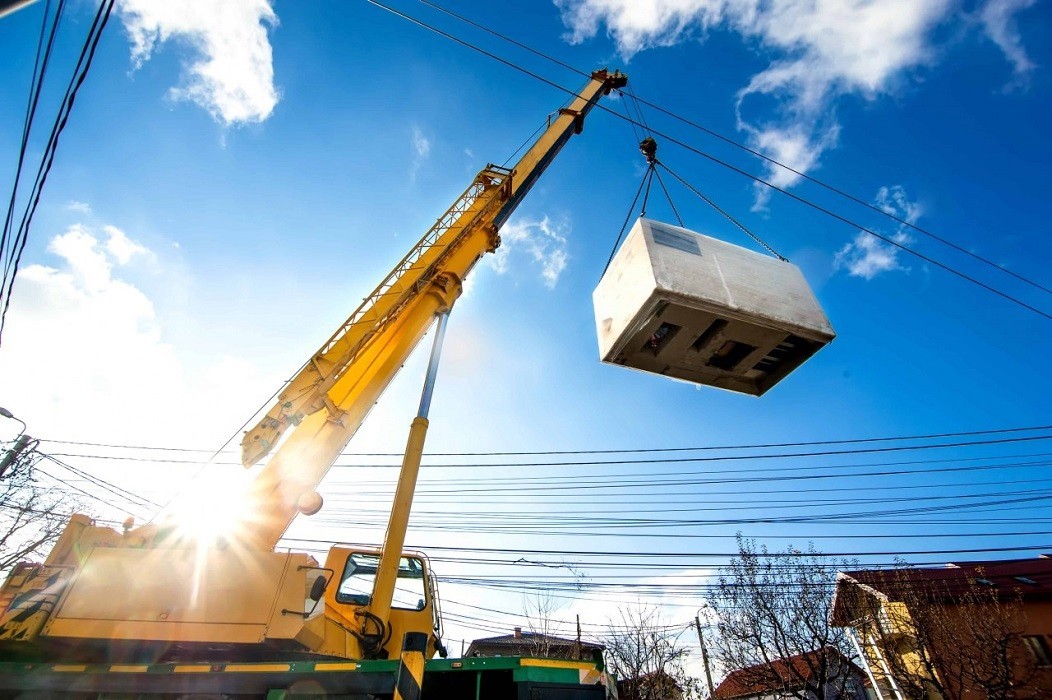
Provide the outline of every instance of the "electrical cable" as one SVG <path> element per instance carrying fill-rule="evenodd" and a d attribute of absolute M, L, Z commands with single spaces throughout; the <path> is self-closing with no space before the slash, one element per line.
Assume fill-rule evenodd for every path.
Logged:
<path fill-rule="evenodd" d="M 63 12 L 65 0 L 59 0 L 51 30 L 48 34 L 46 48 L 44 42 L 51 6 L 51 0 L 47 0 L 44 10 L 32 77 L 30 83 L 30 90 L 17 162 L 8 208 L 0 238 L 0 259 L 4 260 L 1 290 L 6 288 L 11 259 L 8 244 L 15 208 L 18 190 L 30 135 L 58 28 Z"/>
<path fill-rule="evenodd" d="M 605 487 L 613 488 L 624 495 L 627 489 L 639 487 L 690 486 L 760 483 L 803 480 L 797 474 L 781 475 L 782 472 L 801 472 L 836 469 L 910 465 L 999 459 L 1003 456 L 928 460 L 910 460 L 878 463 L 800 466 L 783 469 L 763 467 L 757 468 L 738 468 L 735 473 L 761 473 L 767 475 L 758 477 L 725 477 L 704 479 L 647 481 L 643 482 L 617 482 L 610 480 L 552 487 L 548 486 L 526 489 L 521 487 L 468 489 L 464 488 L 443 491 L 426 488 L 431 483 L 450 483 L 457 480 L 435 479 L 422 480 L 418 495 L 427 499 L 437 495 L 451 495 L 459 505 L 469 502 L 465 497 L 466 492 L 485 494 L 495 497 L 503 493 L 508 494 L 519 503 L 532 491 L 545 493 L 545 499 L 567 497 L 579 500 L 588 495 L 579 492 L 601 490 Z M 858 472 L 838 472 L 808 476 L 806 480 L 839 479 L 910 475 L 923 475 L 1018 469 L 1043 468 L 1049 466 L 1047 461 L 1022 462 L 961 466 L 912 470 L 904 469 Z M 682 472 L 666 472 L 654 474 L 676 477 L 725 474 L 725 470 L 690 470 Z M 387 490 L 370 492 L 362 490 L 362 486 L 377 483 L 356 481 L 353 494 L 357 498 L 389 494 Z M 649 496 L 670 496 L 683 495 L 681 491 L 667 492 L 647 492 Z M 504 478 L 497 477 L 488 481 L 512 482 L 532 477 Z M 444 465 L 458 468 L 477 467 L 487 468 L 493 465 Z M 348 468 L 361 469 L 364 465 L 334 465 L 335 469 Z M 99 459 L 134 460 L 126 457 L 89 457 Z M 570 466 L 575 463 L 552 463 L 553 466 Z M 637 477 L 636 473 L 611 476 Z M 603 494 L 603 502 L 609 502 L 609 494 Z M 383 482 L 383 486 L 391 486 L 394 482 Z M 569 494 L 556 493 L 552 491 L 574 492 Z M 565 475 L 558 480 L 566 481 Z M 385 468 L 396 468 L 395 464 Z"/>
<path fill-rule="evenodd" d="M 914 502 L 918 500 L 916 496 L 868 498 L 818 499 L 814 498 L 782 500 L 764 499 L 760 505 L 752 494 L 742 494 L 747 497 L 743 502 L 748 505 L 738 505 L 736 501 L 724 498 L 719 500 L 719 505 L 697 505 L 687 508 L 664 507 L 653 510 L 633 509 L 631 518 L 610 517 L 609 511 L 602 510 L 593 512 L 575 510 L 573 514 L 554 517 L 549 513 L 533 511 L 507 511 L 495 512 L 475 511 L 452 514 L 445 510 L 418 510 L 415 514 L 417 523 L 421 522 L 421 518 L 458 519 L 476 519 L 482 522 L 499 518 L 504 522 L 518 522 L 534 520 L 548 524 L 554 522 L 597 524 L 627 522 L 654 522 L 640 516 L 655 514 L 717 512 L 768 509 L 778 506 L 785 510 L 804 507 L 823 507 L 862 504 L 884 504 Z M 1052 490 L 1045 488 L 944 495 L 938 496 L 924 496 L 924 502 L 1042 494 L 1052 494 Z M 363 509 L 356 510 L 360 515 L 386 516 L 386 511 L 382 509 Z M 935 485 L 931 487 L 946 491 L 946 485 Z M 699 495 L 712 498 L 714 494 L 704 493 Z M 809 490 L 804 495 L 808 496 L 818 490 Z M 663 518 L 655 522 L 665 522 Z"/>
<path fill-rule="evenodd" d="M 1023 308 L 1027 309 L 1047 319 L 1052 320 L 1052 314 L 1040 309 L 952 267 L 909 247 L 904 243 L 879 233 L 834 212 L 830 209 L 809 200 L 769 181 L 746 171 L 662 132 L 654 131 L 653 133 L 687 150 L 780 193 L 802 204 L 880 240 L 913 256 L 931 264 Z M 619 118 L 624 118 L 618 113 L 600 104 L 596 107 Z M 376 0 L 366 0 L 371 3 Z"/>
<path fill-rule="evenodd" d="M 113 495 L 137 506 L 143 507 L 148 506 L 159 507 L 157 503 L 137 495 L 118 486 L 70 465 L 47 453 L 37 452 L 43 458 L 83 478 Z"/>
<path fill-rule="evenodd" d="M 749 179 L 847 225 L 859 230 L 932 265 L 1047 319 L 1052 320 L 1052 313 L 1046 312 L 1014 296 L 1000 290 L 944 263 L 909 247 L 905 243 L 883 235 L 852 220 L 758 176 L 660 131 L 652 130 L 653 134 Z M 501 63 L 566 93 L 570 90 L 538 74 L 471 43 L 382 3 L 377 0 L 366 0 L 366 2 Z M 622 120 L 631 121 L 629 118 L 601 104 L 594 106 Z"/>
<path fill-rule="evenodd" d="M 617 483 L 618 479 L 638 479 L 641 474 L 634 472 L 606 472 L 600 476 L 585 474 L 565 474 L 537 476 L 497 476 L 456 478 L 452 477 L 423 478 L 417 482 L 425 487 L 435 484 L 472 486 L 500 483 L 514 483 L 526 486 L 535 483 L 544 484 L 554 481 L 561 483 L 571 481 L 575 484 Z M 736 474 L 758 472 L 767 473 L 811 471 L 818 470 L 845 470 L 865 468 L 973 462 L 1008 459 L 1026 459 L 1032 457 L 1050 457 L 1052 453 L 1041 453 L 963 457 L 933 459 L 854 463 L 842 463 L 830 465 L 807 465 L 791 467 L 762 467 L 758 469 L 737 469 Z M 678 478 L 703 475 L 724 475 L 726 470 L 700 469 L 689 469 L 673 471 L 647 471 L 648 480 L 655 480 L 659 477 L 673 477 Z M 1048 459 L 1029 461 L 1005 462 L 985 466 L 997 469 L 1027 468 L 1050 466 Z M 369 481 L 355 479 L 353 494 L 367 493 L 360 487 L 367 486 L 393 487 L 394 480 L 390 479 Z M 755 490 L 727 492 L 752 494 L 781 493 L 780 489 L 776 491 Z M 984 482 L 989 483 L 1040 483 L 1042 480 L 1029 480 L 1016 482 Z M 929 486 L 897 485 L 889 488 L 928 488 Z M 850 489 L 840 488 L 816 489 L 810 487 L 811 491 L 837 491 Z M 845 471 L 840 475 L 846 478 L 853 476 L 851 472 Z M 934 486 L 941 488 L 954 485 L 954 483 Z M 919 470 L 911 473 L 924 474 L 928 470 Z M 585 479 L 601 479 L 601 481 L 582 481 Z"/>
<path fill-rule="evenodd" d="M 50 478 L 56 482 L 65 486 L 93 500 L 101 502 L 108 506 L 112 506 L 113 505 L 102 500 L 99 496 L 59 478 L 48 472 L 38 467 L 37 466 L 36 471 Z"/>
<path fill-rule="evenodd" d="M 426 551 L 444 551 L 513 554 L 576 556 L 647 557 L 687 557 L 695 559 L 732 558 L 739 556 L 740 552 L 692 552 L 688 554 L 681 552 L 633 552 L 622 549 L 612 550 L 590 550 L 572 549 L 560 550 L 528 548 L 502 548 L 434 545 L 426 546 L 407 545 L 406 549 L 418 549 Z M 1052 550 L 1052 543 L 1039 545 L 1020 547 L 994 547 L 974 549 L 933 549 L 902 551 L 834 552 L 816 552 L 815 556 L 822 558 L 853 558 L 867 556 L 899 557 L 903 555 L 924 556 L 951 554 L 984 553 L 1005 553 L 1021 551 Z M 293 537 L 283 540 L 321 544 L 331 546 L 348 546 L 353 547 L 366 545 L 328 540 Z M 761 558 L 784 556 L 785 552 L 757 552 L 756 557 Z"/>
<path fill-rule="evenodd" d="M 85 80 L 94 58 L 99 41 L 108 22 L 115 0 L 102 0 L 86 40 L 52 130 L 33 186 L 30 193 L 30 201 L 24 213 L 16 235 L 16 252 L 8 276 L 6 267 L 4 280 L 6 287 L 0 291 L 0 342 L 2 342 L 2 335 L 21 259 L 27 243 L 29 228 L 42 195 L 44 185 L 53 165 L 59 138 L 66 126 L 77 95 Z"/>
<path fill-rule="evenodd" d="M 630 94 L 634 100 L 732 146 L 742 150 L 766 162 L 776 166 L 848 200 L 944 244 L 951 248 L 1047 293 L 1052 293 L 1051 289 L 1031 280 L 911 222 L 830 184 L 796 169 L 744 144 L 638 96 L 630 88 Z M 527 51 L 559 66 L 586 77 L 589 73 L 474 21 L 427 0 L 418 0 L 424 4 L 458 20 Z"/>
<path fill-rule="evenodd" d="M 959 447 L 979 446 L 1038 441 L 1052 439 L 1052 435 L 1043 435 L 979 441 L 963 441 L 948 443 L 872 448 L 816 451 L 753 455 L 736 455 L 657 459 L 629 459 L 573 461 L 527 462 L 477 464 L 470 465 L 450 463 L 425 464 L 426 468 L 454 468 L 477 467 L 481 468 L 504 467 L 577 466 L 587 466 L 624 464 L 681 463 L 781 459 L 843 455 L 874 454 L 909 451 L 921 451 Z"/>
<path fill-rule="evenodd" d="M 425 456 L 458 457 L 497 456 L 529 456 L 649 453 L 767 449 L 856 444 L 966 437 L 1052 430 L 1052 425 L 1037 425 L 962 431 L 907 435 L 791 442 L 695 446 L 686 447 L 572 450 L 524 451 L 473 452 L 426 452 Z M 172 452 L 197 452 L 208 453 L 212 450 L 200 449 L 102 443 L 41 438 L 44 443 L 117 449 L 150 450 Z M 358 453 L 344 452 L 343 456 L 378 457 L 402 457 L 403 453 Z"/>

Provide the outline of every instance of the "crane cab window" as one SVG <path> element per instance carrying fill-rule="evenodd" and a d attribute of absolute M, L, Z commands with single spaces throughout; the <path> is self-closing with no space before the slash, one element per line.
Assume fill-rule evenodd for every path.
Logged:
<path fill-rule="evenodd" d="M 379 555 L 359 552 L 353 552 L 348 557 L 336 596 L 336 601 L 342 604 L 369 606 L 380 559 Z M 424 569 L 422 560 L 415 557 L 401 557 L 394 590 L 393 608 L 412 610 L 423 610 L 426 604 L 426 588 L 424 580 Z"/>

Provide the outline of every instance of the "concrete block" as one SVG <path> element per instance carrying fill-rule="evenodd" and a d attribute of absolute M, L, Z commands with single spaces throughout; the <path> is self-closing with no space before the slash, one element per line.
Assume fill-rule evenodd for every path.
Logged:
<path fill-rule="evenodd" d="M 754 395 L 763 394 L 835 337 L 834 331 L 799 269 L 789 263 L 676 226 L 639 218 L 592 295 L 601 361 L 691 382 Z"/>

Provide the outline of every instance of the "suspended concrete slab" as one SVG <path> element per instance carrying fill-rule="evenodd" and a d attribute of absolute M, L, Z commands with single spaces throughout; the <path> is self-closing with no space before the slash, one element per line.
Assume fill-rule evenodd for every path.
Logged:
<path fill-rule="evenodd" d="M 640 217 L 592 294 L 601 361 L 690 382 L 760 396 L 836 337 L 832 327 L 799 269 L 793 264 L 682 228 Z"/>

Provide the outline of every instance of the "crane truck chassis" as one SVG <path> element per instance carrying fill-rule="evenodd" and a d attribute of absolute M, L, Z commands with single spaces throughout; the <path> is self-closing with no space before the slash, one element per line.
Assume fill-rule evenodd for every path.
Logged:
<path fill-rule="evenodd" d="M 242 461 L 247 469 L 275 451 L 252 480 L 237 535 L 205 543 L 187 536 L 170 520 L 116 530 L 74 514 L 43 564 L 18 564 L 0 588 L 0 697 L 285 697 L 334 696 L 357 699 L 474 698 L 478 700 L 588 700 L 616 696 L 616 686 L 599 658 L 592 661 L 522 658 L 435 659 L 445 655 L 438 595 L 426 556 L 403 548 L 428 422 L 427 415 L 446 319 L 473 265 L 500 245 L 499 230 L 569 138 L 582 130 L 585 117 L 602 96 L 627 84 L 624 74 L 599 69 L 569 104 L 550 117 L 548 126 L 511 169 L 488 165 L 363 303 L 285 386 L 274 405 L 242 439 Z M 317 487 L 406 359 L 437 320 L 436 338 L 419 411 L 411 427 L 383 546 L 374 549 L 336 545 L 321 564 L 308 554 L 277 551 L 285 530 L 299 514 L 313 515 L 323 506 Z"/>
<path fill-rule="evenodd" d="M 389 698 L 394 694 L 399 661 L 314 661 L 240 663 L 82 664 L 0 663 L 0 696 L 13 698 L 42 697 L 98 698 L 103 697 L 260 697 L 275 700 L 297 697 L 337 697 L 347 699 Z M 592 662 L 520 657 L 494 657 L 490 658 L 431 659 L 426 662 L 421 690 L 416 697 L 461 700 L 496 698 L 504 700 L 600 700 L 609 697 L 613 680 Z M 402 693 L 403 700 L 411 700 L 414 696 Z"/>

